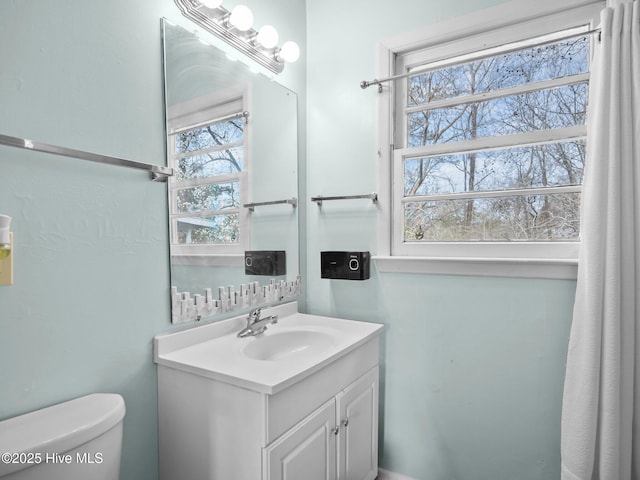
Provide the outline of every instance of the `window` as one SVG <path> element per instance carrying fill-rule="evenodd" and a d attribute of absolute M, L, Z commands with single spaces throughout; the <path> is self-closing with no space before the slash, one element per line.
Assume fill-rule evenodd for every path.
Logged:
<path fill-rule="evenodd" d="M 602 5 L 562 11 L 549 17 L 536 18 L 451 41 L 392 53 L 392 73 L 403 77 L 394 82 L 389 110 L 392 114 L 390 167 L 391 179 L 391 232 L 390 251 L 392 255 L 449 258 L 576 259 L 579 245 L 580 195 L 587 140 L 586 122 L 589 78 L 589 64 L 594 18 Z"/>
<path fill-rule="evenodd" d="M 245 189 L 246 155 L 246 114 L 239 99 L 199 111 L 197 116 L 189 115 L 183 117 L 181 122 L 170 122 L 173 126 L 170 136 L 169 151 L 170 162 L 176 173 L 169 183 L 170 220 L 172 249 L 172 255 L 217 254 L 238 254 L 245 250 L 244 241 L 248 235 L 246 219 L 242 207 Z M 197 118 L 197 123 L 187 123 Z M 181 123 L 187 126 L 175 126 Z"/>

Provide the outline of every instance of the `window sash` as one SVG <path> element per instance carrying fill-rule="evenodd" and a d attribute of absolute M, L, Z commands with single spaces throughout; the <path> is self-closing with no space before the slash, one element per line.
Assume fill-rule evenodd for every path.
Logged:
<path fill-rule="evenodd" d="M 429 36 L 422 41 L 423 46 L 414 40 L 412 44 L 397 40 L 398 46 L 390 48 L 386 69 L 378 75 L 380 79 L 396 74 L 408 72 L 416 74 L 481 59 L 498 54 L 526 48 L 536 41 L 550 43 L 571 35 L 579 36 L 594 28 L 605 2 L 601 1 L 584 2 L 572 1 L 577 4 L 573 9 L 568 4 L 566 10 L 545 16 L 545 6 L 541 4 L 536 4 L 537 12 L 526 12 L 534 6 L 522 2 L 512 1 L 513 6 L 506 4 L 504 9 L 513 9 L 517 17 L 509 21 L 503 18 L 504 24 L 495 26 L 488 35 L 481 25 L 487 23 L 477 20 L 471 23 L 470 30 L 476 29 L 480 31 L 455 38 L 441 39 L 451 35 L 444 34 L 445 28 L 439 35 L 436 28 L 431 27 Z M 407 123 L 403 121 L 408 96 L 406 80 L 393 82 L 388 113 L 394 120 L 395 126 L 390 126 L 393 146 L 402 148 L 405 144 L 407 136 Z M 532 18 L 518 21 L 517 16 L 520 10 Z M 553 11 L 556 6 L 550 4 L 546 9 Z M 459 31 L 465 30 L 456 26 L 454 30 Z M 479 51 L 478 44 L 486 47 Z M 546 3 L 552 4 L 554 0 L 550 0 Z"/>
<path fill-rule="evenodd" d="M 190 151 L 177 154 L 173 154 L 174 164 L 181 159 L 211 153 L 227 150 L 243 146 L 245 142 L 234 142 L 226 144 L 215 146 L 199 150 Z"/>
<path fill-rule="evenodd" d="M 544 130 L 490 137 L 483 137 L 455 142 L 441 143 L 398 149 L 394 150 L 393 163 L 396 167 L 400 159 L 427 157 L 468 153 L 511 147 L 538 145 L 563 141 L 578 140 L 586 139 L 587 132 L 586 125 L 577 125 L 558 129 Z"/>
<path fill-rule="evenodd" d="M 591 29 L 591 25 L 586 24 L 571 28 L 560 28 L 550 33 L 534 34 L 523 40 L 507 40 L 502 44 L 477 51 L 477 43 L 466 53 L 433 61 L 433 51 L 426 55 L 420 50 L 403 56 L 399 58 L 406 71 L 412 75 L 417 75 L 445 68 L 469 63 L 504 54 L 512 53 L 532 47 L 541 46 L 585 35 Z"/>
<path fill-rule="evenodd" d="M 218 210 L 199 210 L 195 212 L 177 212 L 177 196 L 179 191 L 195 187 L 238 182 L 240 191 L 240 205 L 245 204 L 248 186 L 247 175 L 249 162 L 248 153 L 249 124 L 245 121 L 243 135 L 243 140 L 222 145 L 217 145 L 203 149 L 186 152 L 176 153 L 176 136 L 172 133 L 168 135 L 169 142 L 168 151 L 170 164 L 175 166 L 181 159 L 236 148 L 243 148 L 243 171 L 217 175 L 189 180 L 177 181 L 174 176 L 168 183 L 169 207 L 169 218 L 171 229 L 171 248 L 173 256 L 210 255 L 226 255 L 241 254 L 247 247 L 250 235 L 247 212 L 241 206 Z M 202 218 L 224 216 L 237 215 L 239 222 L 238 240 L 233 242 L 200 244 L 196 243 L 185 244 L 178 241 L 178 220 L 182 218 Z M 231 116 L 245 116 L 246 110 L 246 97 L 230 99 L 220 101 L 220 107 L 205 108 L 191 114 L 182 114 L 177 118 L 170 121 L 172 130 L 182 130 L 181 125 L 202 126 L 229 121 Z"/>
<path fill-rule="evenodd" d="M 542 81 L 529 83 L 513 87 L 478 94 L 474 94 L 432 101 L 427 103 L 404 108 L 404 116 L 414 113 L 446 108 L 463 105 L 481 102 L 545 90 L 584 83 L 588 83 L 590 75 L 587 73 L 583 73 Z"/>
<path fill-rule="evenodd" d="M 512 256 L 523 258 L 577 258 L 577 241 L 550 241 L 546 240 L 509 242 L 497 241 L 458 241 L 450 242 L 428 241 L 405 241 L 404 234 L 405 223 L 404 208 L 406 203 L 426 201 L 542 195 L 557 193 L 581 193 L 581 185 L 572 185 L 501 190 L 489 190 L 404 196 L 404 163 L 406 159 L 461 154 L 503 148 L 535 145 L 586 138 L 586 124 L 550 130 L 542 130 L 499 136 L 485 137 L 453 142 L 408 147 L 392 150 L 392 253 L 402 255 L 426 255 L 459 257 Z M 405 102 L 409 79 L 402 80 L 401 95 L 396 94 L 396 104 L 401 98 L 403 107 L 396 111 L 396 131 L 400 130 L 402 146 L 407 140 L 408 118 L 411 113 L 420 112 L 462 105 L 557 87 L 589 82 L 589 72 L 516 86 L 500 90 L 439 100 L 414 106 L 407 106 Z M 590 27 L 583 25 L 577 29 L 583 32 Z M 423 69 L 412 67 L 416 73 L 422 73 Z M 468 54 L 468 62 L 478 59 Z"/>
<path fill-rule="evenodd" d="M 581 193 L 583 185 L 572 185 L 494 190 L 484 190 L 424 195 L 404 195 L 404 160 L 420 156 L 411 149 L 395 150 L 393 160 L 392 213 L 394 224 L 392 232 L 392 241 L 395 255 L 417 255 L 453 257 L 512 256 L 519 258 L 577 258 L 579 244 L 575 241 L 544 240 L 538 241 L 453 241 L 449 242 L 439 241 L 414 242 L 405 240 L 404 235 L 405 222 L 404 217 L 404 207 L 406 203 L 445 200 L 468 200 L 466 199 L 562 194 L 567 193 Z"/>

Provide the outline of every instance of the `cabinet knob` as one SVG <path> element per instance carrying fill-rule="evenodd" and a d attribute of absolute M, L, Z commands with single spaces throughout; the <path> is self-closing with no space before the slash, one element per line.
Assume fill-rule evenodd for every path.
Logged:
<path fill-rule="evenodd" d="M 336 426 L 333 430 L 334 435 L 338 435 L 339 433 L 339 431 L 340 427 L 338 426 Z"/>
<path fill-rule="evenodd" d="M 344 421 L 343 419 L 343 425 L 345 428 L 348 427 L 349 423 L 349 419 L 347 417 Z"/>

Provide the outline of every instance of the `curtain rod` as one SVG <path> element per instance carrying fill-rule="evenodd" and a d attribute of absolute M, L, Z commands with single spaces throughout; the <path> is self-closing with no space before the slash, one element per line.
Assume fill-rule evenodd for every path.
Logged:
<path fill-rule="evenodd" d="M 361 89 L 366 89 L 370 86 L 374 85 L 378 85 L 378 92 L 381 93 L 383 88 L 381 83 L 384 83 L 423 73 L 447 66 L 452 66 L 467 62 L 470 54 L 465 54 L 458 57 L 455 57 L 446 62 L 444 66 L 441 61 L 434 65 L 421 69 L 419 68 L 415 70 L 401 74 L 395 75 L 380 79 L 374 79 L 370 81 L 363 80 L 360 84 Z M 534 45 L 537 46 L 548 44 L 581 36 L 590 35 L 596 33 L 601 34 L 601 27 L 589 30 L 576 32 L 574 28 L 571 32 L 561 36 L 556 36 L 546 41 Z M 505 50 L 499 53 L 511 53 L 509 52 L 520 50 L 521 46 L 515 47 L 523 42 L 516 42 L 512 48 Z M 474 58 L 476 60 L 486 58 L 493 55 L 492 53 L 486 55 Z M 491 48 L 493 50 L 506 46 L 507 44 Z M 527 39 L 526 41 L 534 39 Z M 600 35 L 598 40 L 600 41 Z"/>
<path fill-rule="evenodd" d="M 163 166 L 148 164 L 140 162 L 83 151 L 34 141 L 0 134 L 0 145 L 14 147 L 23 149 L 75 158 L 99 163 L 138 169 L 150 172 L 152 181 L 164 182 L 175 173 L 172 168 Z"/>

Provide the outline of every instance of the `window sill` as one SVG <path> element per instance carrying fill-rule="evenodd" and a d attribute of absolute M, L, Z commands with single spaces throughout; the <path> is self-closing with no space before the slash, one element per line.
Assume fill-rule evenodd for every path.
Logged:
<path fill-rule="evenodd" d="M 374 256 L 373 258 L 379 272 L 388 273 L 412 273 L 481 276 L 557 279 L 577 279 L 577 259 L 514 258 L 456 257 Z"/>
<path fill-rule="evenodd" d="M 171 261 L 172 265 L 208 266 L 217 266 L 240 267 L 244 267 L 244 254 L 179 254 L 177 255 L 171 255 Z"/>

